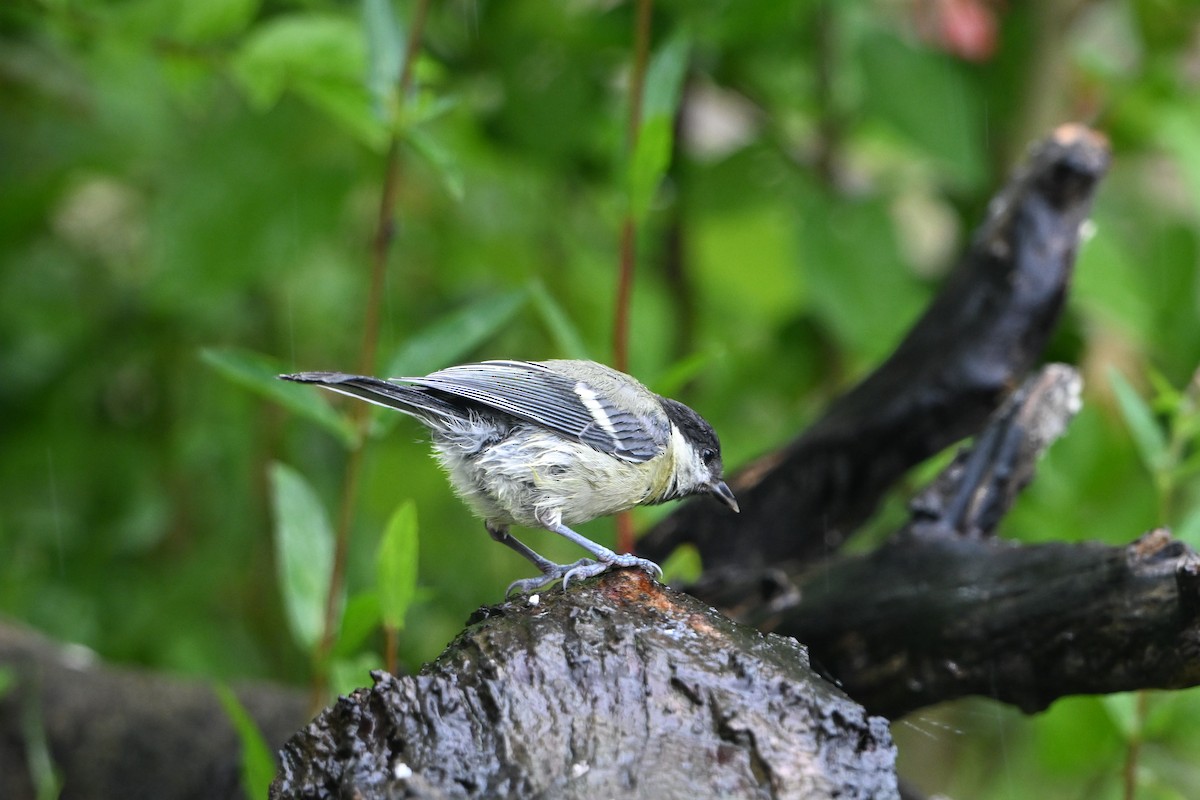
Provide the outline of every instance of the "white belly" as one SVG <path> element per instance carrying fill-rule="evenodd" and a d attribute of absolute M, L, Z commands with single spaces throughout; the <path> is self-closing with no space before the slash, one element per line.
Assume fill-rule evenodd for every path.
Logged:
<path fill-rule="evenodd" d="M 484 447 L 471 456 L 452 443 L 434 441 L 435 450 L 455 490 L 479 517 L 498 523 L 540 528 L 560 522 L 572 525 L 628 509 L 651 500 L 657 481 L 646 479 L 661 472 L 664 465 L 653 462 L 634 464 L 607 456 L 586 445 L 568 441 L 547 432 L 525 429 L 522 433 Z"/>

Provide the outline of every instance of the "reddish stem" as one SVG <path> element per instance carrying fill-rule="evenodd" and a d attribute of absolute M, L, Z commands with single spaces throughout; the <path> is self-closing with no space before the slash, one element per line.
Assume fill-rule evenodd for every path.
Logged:
<path fill-rule="evenodd" d="M 628 207 L 622 224 L 619 255 L 619 268 L 613 331 L 613 355 L 615 368 L 625 372 L 629 370 L 628 355 L 630 306 L 636 262 L 637 225 L 632 208 Z M 649 53 L 652 0 L 637 0 L 633 67 L 630 83 L 629 98 L 630 108 L 627 135 L 627 151 L 631 159 L 636 149 L 641 122 L 645 77 Z M 616 550 L 623 553 L 632 551 L 634 543 L 634 531 L 631 517 L 627 512 L 617 516 Z"/>
<path fill-rule="evenodd" d="M 328 690 L 329 661 L 338 628 L 339 603 L 345 578 L 345 570 L 354 515 L 354 506 L 365 441 L 370 419 L 370 405 L 354 404 L 352 413 L 359 436 L 349 455 L 344 478 L 333 563 L 325 611 L 322 637 L 316 655 L 312 692 L 314 704 L 321 704 Z M 396 235 L 396 209 L 402 178 L 399 134 L 392 134 L 384 161 L 384 174 L 375 234 L 371 246 L 371 273 L 359 360 L 360 374 L 373 373 L 378 345 L 379 321 L 389 254 Z M 428 8 L 428 0 L 416 0 L 398 84 L 398 99 L 402 104 L 411 86 L 413 71 Z"/>

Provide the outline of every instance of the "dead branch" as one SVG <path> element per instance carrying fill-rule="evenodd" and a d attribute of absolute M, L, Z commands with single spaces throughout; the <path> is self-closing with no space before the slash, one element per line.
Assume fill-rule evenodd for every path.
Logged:
<path fill-rule="evenodd" d="M 705 587 L 728 579 L 739 583 L 764 570 L 828 556 L 875 510 L 883 494 L 912 466 L 979 429 L 1034 365 L 1057 322 L 1071 274 L 1080 230 L 1110 158 L 1105 140 L 1095 132 L 1074 125 L 1062 127 L 1032 150 L 1027 163 L 992 200 L 987 220 L 976 233 L 968 251 L 928 309 L 882 367 L 834 403 L 825 415 L 793 443 L 741 469 L 730 482 L 742 505 L 741 515 L 717 514 L 704 502 L 687 504 L 648 533 L 638 544 L 638 553 L 659 560 L 685 541 L 697 545 L 706 566 Z"/>

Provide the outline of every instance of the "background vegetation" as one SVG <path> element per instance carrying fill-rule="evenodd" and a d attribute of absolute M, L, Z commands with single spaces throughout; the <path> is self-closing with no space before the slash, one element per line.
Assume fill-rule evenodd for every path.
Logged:
<path fill-rule="evenodd" d="M 358 423 L 347 407 L 291 392 L 264 399 L 260 376 L 272 369 L 360 369 L 371 297 L 371 261 L 389 142 L 396 142 L 398 231 L 384 272 L 374 373 L 420 372 L 462 358 L 587 356 L 610 361 L 620 230 L 631 205 L 641 218 L 630 327 L 630 371 L 701 410 L 721 432 L 730 466 L 780 445 L 888 352 L 938 284 L 1007 170 L 1028 143 L 1062 120 L 1087 120 L 1110 135 L 1116 156 L 1079 261 L 1073 296 L 1049 358 L 1080 365 L 1087 381 L 1085 408 L 1005 528 L 1011 538 L 1125 541 L 1160 523 L 1200 546 L 1194 451 L 1200 331 L 1200 13 L 1189 0 L 655 2 L 641 156 L 627 138 L 636 9 L 615 0 L 454 0 L 430 5 L 407 92 L 396 90 L 415 4 L 380 0 L 16 0 L 0 12 L 0 614 L 121 661 L 212 679 L 265 678 L 301 683 L 327 669 L 358 684 L 378 661 L 376 555 L 389 520 L 406 548 L 419 510 L 419 586 L 398 644 L 409 669 L 434 656 L 477 605 L 493 601 L 529 567 L 489 538 L 449 492 L 412 423 L 375 416 L 354 489 L 346 575 L 349 609 L 334 663 L 310 656 L 319 634 L 281 594 L 271 488 L 315 502 L 336 528 Z M 1128 778 L 1141 797 L 1190 797 L 1200 792 L 1200 703 L 1195 692 L 1063 701 L 1033 720 L 986 701 L 961 702 L 895 725 L 904 772 L 922 789 L 971 798 L 1123 796 Z M 673 127 L 672 64 L 685 71 L 681 121 Z M 1131 385 L 1122 414 L 1110 376 L 1115 368 Z M 555 557 L 577 556 L 535 533 L 529 541 Z M 899 501 L 872 528 L 884 532 L 899 515 Z M 585 531 L 604 541 L 613 523 L 599 520 Z"/>

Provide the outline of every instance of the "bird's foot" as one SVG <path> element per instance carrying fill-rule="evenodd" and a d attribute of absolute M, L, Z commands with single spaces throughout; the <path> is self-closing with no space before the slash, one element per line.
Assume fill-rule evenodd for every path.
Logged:
<path fill-rule="evenodd" d="M 648 573 L 655 579 L 661 579 L 663 573 L 661 567 L 653 561 L 628 554 L 614 554 L 612 559 L 576 566 L 568 571 L 563 577 L 563 588 L 566 589 L 571 580 L 581 580 L 595 576 L 614 568 L 626 568 L 631 567 L 640 569 Z"/>
<path fill-rule="evenodd" d="M 663 573 L 661 567 L 653 561 L 628 554 L 614 555 L 611 559 L 598 561 L 588 558 L 581 559 L 571 564 L 563 565 L 551 564 L 543 570 L 542 575 L 515 581 L 509 585 L 506 591 L 506 597 L 516 594 L 527 594 L 533 592 L 561 579 L 564 591 L 572 580 L 582 580 L 599 575 L 613 568 L 637 568 L 649 573 L 654 579 L 661 579 Z"/>
<path fill-rule="evenodd" d="M 516 594 L 525 594 L 533 592 L 563 578 L 565 587 L 565 578 L 576 570 L 589 568 L 598 565 L 593 559 L 583 558 L 571 564 L 562 565 L 550 564 L 544 568 L 542 575 L 515 581 L 509 585 L 506 591 L 506 597 Z"/>

